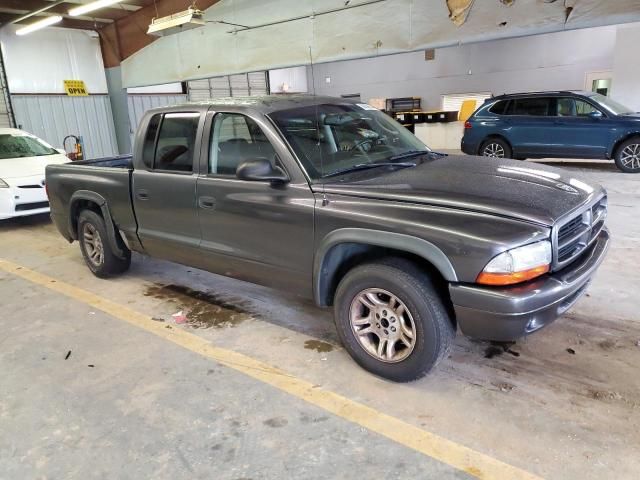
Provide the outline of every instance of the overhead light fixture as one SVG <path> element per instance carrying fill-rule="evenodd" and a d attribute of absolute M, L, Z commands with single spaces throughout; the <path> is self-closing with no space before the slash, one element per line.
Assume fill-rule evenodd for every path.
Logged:
<path fill-rule="evenodd" d="M 121 2 L 123 0 L 99 0 L 86 4 L 70 9 L 68 13 L 71 16 L 78 16 L 83 15 L 92 11 L 107 7 L 114 4 Z"/>
<path fill-rule="evenodd" d="M 16 31 L 16 35 L 25 35 L 41 29 L 52 25 L 62 21 L 62 16 L 57 15 L 55 16 L 50 16 L 21 28 Z"/>
<path fill-rule="evenodd" d="M 164 36 L 204 26 L 206 22 L 203 17 L 203 12 L 198 9 L 190 7 L 189 9 L 175 14 L 159 18 L 154 18 L 149 26 L 147 34 L 158 36 Z"/>

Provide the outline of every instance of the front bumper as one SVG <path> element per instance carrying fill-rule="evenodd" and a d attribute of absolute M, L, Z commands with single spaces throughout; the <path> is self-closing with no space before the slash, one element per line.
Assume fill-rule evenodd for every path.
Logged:
<path fill-rule="evenodd" d="M 43 182 L 45 176 L 36 176 L 34 177 L 26 177 L 19 179 L 8 179 L 9 187 L 0 188 L 0 220 L 23 216 L 47 213 L 50 209 L 46 193 Z"/>
<path fill-rule="evenodd" d="M 449 289 L 458 324 L 464 335 L 483 340 L 508 341 L 515 340 L 548 325 L 571 308 L 585 292 L 593 276 L 603 260 L 609 247 L 610 237 L 608 230 L 604 228 L 600 233 L 592 246 L 578 259 L 560 271 L 518 286 L 494 288 L 470 284 L 450 284 Z"/>

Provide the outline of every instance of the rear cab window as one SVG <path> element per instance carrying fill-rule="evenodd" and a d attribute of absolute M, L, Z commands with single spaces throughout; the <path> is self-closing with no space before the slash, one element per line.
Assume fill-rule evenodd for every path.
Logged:
<path fill-rule="evenodd" d="M 150 119 L 145 136 L 143 147 L 142 158 L 144 164 L 148 169 L 169 172 L 193 173 L 193 169 L 197 135 L 198 126 L 201 114 L 197 112 L 171 112 L 164 114 L 156 114 Z"/>

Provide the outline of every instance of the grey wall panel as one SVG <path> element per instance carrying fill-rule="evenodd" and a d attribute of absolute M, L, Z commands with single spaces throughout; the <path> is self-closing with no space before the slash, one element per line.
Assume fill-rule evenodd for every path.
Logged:
<path fill-rule="evenodd" d="M 154 95 L 144 94 L 138 95 L 129 93 L 128 98 L 130 133 L 134 135 L 138 125 L 147 110 L 154 108 L 184 103 L 187 101 L 187 95 L 182 95 L 178 94 L 174 95 Z"/>
<path fill-rule="evenodd" d="M 85 97 L 71 97 L 60 95 L 13 95 L 12 100 L 18 127 L 30 132 L 56 147 L 61 147 L 64 137 L 71 134 L 82 136 L 85 149 L 85 158 L 97 158 L 107 156 L 116 155 L 118 151 L 109 99 L 107 95 L 93 95 Z"/>

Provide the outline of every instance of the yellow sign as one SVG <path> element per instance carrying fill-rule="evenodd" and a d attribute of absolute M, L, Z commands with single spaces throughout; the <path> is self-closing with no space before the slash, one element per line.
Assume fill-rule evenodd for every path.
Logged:
<path fill-rule="evenodd" d="M 88 96 L 88 94 L 84 81 L 80 80 L 64 80 L 64 87 L 66 92 L 68 96 Z"/>

